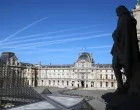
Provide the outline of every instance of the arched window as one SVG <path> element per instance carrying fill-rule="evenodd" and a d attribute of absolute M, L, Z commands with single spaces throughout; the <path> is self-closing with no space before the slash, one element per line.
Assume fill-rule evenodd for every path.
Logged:
<path fill-rule="evenodd" d="M 91 87 L 94 87 L 94 82 L 92 80 L 91 85 Z"/>
<path fill-rule="evenodd" d="M 72 81 L 72 85 L 73 87 L 75 82 L 73 81 Z"/>
<path fill-rule="evenodd" d="M 42 87 L 43 85 L 43 79 L 42 81 Z"/>

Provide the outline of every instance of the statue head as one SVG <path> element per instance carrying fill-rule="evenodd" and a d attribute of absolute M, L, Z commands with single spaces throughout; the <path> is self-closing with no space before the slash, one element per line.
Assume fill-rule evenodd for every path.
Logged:
<path fill-rule="evenodd" d="M 123 5 L 121 5 L 116 8 L 116 13 L 118 17 L 119 17 L 125 14 L 130 14 L 130 13 L 127 8 Z"/>

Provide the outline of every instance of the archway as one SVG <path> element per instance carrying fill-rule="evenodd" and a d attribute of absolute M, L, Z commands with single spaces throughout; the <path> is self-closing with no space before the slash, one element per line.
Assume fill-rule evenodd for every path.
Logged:
<path fill-rule="evenodd" d="M 73 80 L 72 82 L 72 86 L 74 86 L 75 82 Z"/>

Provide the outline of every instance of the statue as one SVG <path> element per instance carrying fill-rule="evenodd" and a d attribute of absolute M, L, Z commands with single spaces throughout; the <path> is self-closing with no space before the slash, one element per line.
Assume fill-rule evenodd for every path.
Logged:
<path fill-rule="evenodd" d="M 118 21 L 117 26 L 115 30 L 112 35 L 114 43 L 112 48 L 111 53 L 113 57 L 112 62 L 112 67 L 114 71 L 117 82 L 117 88 L 115 92 L 115 94 L 123 94 L 127 92 L 128 92 L 129 89 L 131 84 L 130 84 L 135 70 L 139 63 L 140 59 L 139 48 L 138 46 L 137 33 L 136 25 L 137 23 L 136 19 L 131 16 L 131 14 L 125 6 L 122 5 L 118 7 L 117 6 L 116 13 L 118 17 Z M 125 75 L 127 80 L 126 80 L 125 84 L 123 84 L 122 75 L 123 74 Z M 124 68 L 124 72 L 121 72 L 121 69 Z"/>

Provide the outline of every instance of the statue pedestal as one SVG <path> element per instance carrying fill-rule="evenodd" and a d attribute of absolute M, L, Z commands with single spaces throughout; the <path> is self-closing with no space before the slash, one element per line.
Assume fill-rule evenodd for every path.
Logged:
<path fill-rule="evenodd" d="M 132 74 L 132 78 L 130 82 L 130 88 L 128 90 L 128 94 L 136 95 L 140 95 L 140 63 L 135 69 L 133 73 Z"/>
<path fill-rule="evenodd" d="M 106 110 L 140 110 L 140 97 L 135 96 L 127 94 L 117 95 L 116 95 L 112 93 L 107 93 L 103 95 L 102 94 L 102 99 L 104 99 L 107 104 L 106 105 Z"/>

